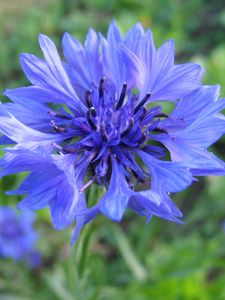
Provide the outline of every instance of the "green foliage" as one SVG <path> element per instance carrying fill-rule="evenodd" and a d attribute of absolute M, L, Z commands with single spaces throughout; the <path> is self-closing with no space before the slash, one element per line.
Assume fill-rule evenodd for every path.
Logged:
<path fill-rule="evenodd" d="M 185 225 L 178 225 L 154 218 L 147 226 L 144 220 L 129 212 L 120 227 L 101 217 L 93 222 L 75 247 L 71 248 L 68 243 L 73 230 L 56 231 L 51 227 L 48 210 L 38 211 L 38 221 L 36 226 L 41 235 L 38 245 L 44 261 L 39 269 L 30 270 L 23 262 L 18 263 L 8 260 L 1 260 L 0 269 L 0 300 L 39 300 L 60 299 L 109 300 L 113 299 L 122 300 L 130 299 L 135 300 L 225 300 L 225 253 L 223 224 L 225 220 L 224 207 L 224 178 L 211 178 L 201 179 L 190 188 L 176 197 L 176 202 L 185 214 Z M 19 53 L 28 52 L 40 55 L 37 36 L 42 32 L 52 37 L 60 48 L 60 40 L 64 31 L 69 31 L 82 41 L 89 26 L 105 33 L 110 19 L 115 18 L 123 32 L 138 20 L 146 27 L 152 27 L 157 46 L 168 38 L 174 38 L 176 42 L 177 56 L 178 61 L 192 60 L 201 63 L 206 69 L 205 84 L 222 84 L 222 95 L 225 96 L 225 1 L 193 0 L 188 1 L 174 0 L 113 0 L 109 1 L 101 0 L 67 0 L 43 1 L 38 5 L 26 0 L 14 1 L 14 6 L 7 6 L 7 0 L 2 0 L 0 6 L 0 92 L 7 88 L 25 85 L 26 80 L 19 67 Z M 0 181 L 0 203 L 16 205 L 20 198 L 6 196 L 4 191 L 15 188 L 21 181 L 24 175 L 10 176 Z M 224 141 L 221 141 L 214 150 L 224 157 Z M 88 233 L 92 231 L 90 244 L 88 249 Z"/>

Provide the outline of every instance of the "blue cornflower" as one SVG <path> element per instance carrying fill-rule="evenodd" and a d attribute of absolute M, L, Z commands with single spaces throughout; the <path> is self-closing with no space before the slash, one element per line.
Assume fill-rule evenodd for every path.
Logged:
<path fill-rule="evenodd" d="M 140 24 L 134 25 L 123 39 L 117 25 L 112 21 L 106 39 L 91 29 L 88 34 L 84 46 L 67 32 L 63 37 L 63 51 L 66 61 L 62 63 L 54 44 L 47 36 L 40 35 L 39 42 L 44 56 L 44 60 L 30 54 L 21 54 L 21 65 L 32 86 L 8 90 L 4 93 L 13 101 L 0 106 L 0 129 L 4 135 L 1 144 L 16 144 L 8 147 L 0 163 L 2 176 L 25 171 L 31 172 L 18 189 L 10 193 L 28 195 L 18 204 L 21 209 L 38 209 L 49 206 L 54 226 L 58 229 L 65 228 L 76 220 L 76 225 L 73 241 L 76 239 L 82 227 L 100 213 L 115 221 L 121 220 L 127 207 L 150 220 L 153 215 L 169 220 L 181 223 L 182 214 L 169 197 L 170 193 L 182 191 L 195 180 L 193 175 L 225 175 L 225 164 L 205 149 L 212 144 L 225 132 L 225 118 L 218 112 L 225 107 L 225 99 L 218 101 L 218 86 L 201 86 L 202 71 L 199 65 L 193 63 L 174 65 L 174 41 L 169 41 L 156 50 L 150 29 L 145 32 Z M 93 207 L 89 207 L 85 197 L 85 189 L 94 184 L 102 186 L 105 192 Z M 173 107 L 171 114 L 162 109 L 169 101 Z"/>
<path fill-rule="evenodd" d="M 0 258 L 12 258 L 15 260 L 24 260 L 28 261 L 31 265 L 36 266 L 40 261 L 40 254 L 36 251 L 34 246 L 38 236 L 37 232 L 34 230 L 33 225 L 34 219 L 35 221 L 34 213 L 30 212 L 31 211 L 21 212 L 17 211 L 16 209 L 8 206 L 1 206 L 0 209 Z"/>

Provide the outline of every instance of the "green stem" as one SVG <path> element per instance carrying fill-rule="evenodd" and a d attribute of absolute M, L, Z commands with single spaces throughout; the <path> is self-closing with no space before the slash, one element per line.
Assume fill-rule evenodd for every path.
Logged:
<path fill-rule="evenodd" d="M 85 286 L 87 282 L 87 276 L 84 275 L 87 273 L 85 273 L 87 261 L 89 250 L 89 246 L 93 230 L 93 223 L 89 224 L 85 225 L 80 234 L 80 236 L 75 246 L 73 246 L 74 248 L 73 255 L 75 251 L 75 255 L 76 278 L 78 294 L 79 294 L 77 298 L 80 299 L 84 299 L 85 297 Z M 98 189 L 94 186 L 92 186 L 89 191 L 88 194 L 87 199 L 87 203 L 91 206 L 95 205 L 102 191 Z"/>
<path fill-rule="evenodd" d="M 83 276 L 85 275 L 85 268 L 88 255 L 89 244 L 92 231 L 92 227 L 90 223 L 89 225 L 86 225 L 84 229 L 83 229 L 77 242 L 77 244 L 73 245 L 71 251 L 71 257 L 69 261 L 68 260 L 69 266 L 68 265 L 69 275 L 69 280 L 71 291 L 73 294 L 76 300 L 80 300 L 85 298 L 85 294 L 86 294 L 85 288 L 87 281 L 87 276 Z"/>
<path fill-rule="evenodd" d="M 135 255 L 129 242 L 126 236 L 120 227 L 115 223 L 111 227 L 112 232 L 117 243 L 119 249 L 124 260 L 131 271 L 137 280 L 143 281 L 144 280 L 148 277 L 148 275 L 147 271 L 138 260 L 138 259 Z"/>
<path fill-rule="evenodd" d="M 87 260 L 89 245 L 92 232 L 92 224 L 89 224 L 85 226 L 81 235 L 77 251 L 77 269 L 80 280 L 83 277 L 85 269 L 85 265 Z"/>

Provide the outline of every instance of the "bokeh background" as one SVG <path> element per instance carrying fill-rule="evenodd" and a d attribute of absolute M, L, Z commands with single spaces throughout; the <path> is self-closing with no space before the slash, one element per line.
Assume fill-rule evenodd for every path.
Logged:
<path fill-rule="evenodd" d="M 72 228 L 62 231 L 56 231 L 52 228 L 48 209 L 38 212 L 35 226 L 40 235 L 37 246 L 42 256 L 42 263 L 39 268 L 31 269 L 25 263 L 9 260 L 0 260 L 0 300 L 49 300 L 53 299 L 66 300 L 78 299 L 89 300 L 126 300 L 225 300 L 225 178 L 209 177 L 195 183 L 187 190 L 174 197 L 175 201 L 184 213 L 184 225 L 175 224 L 155 218 L 146 226 L 145 220 L 129 212 L 121 225 L 111 223 L 102 216 L 88 227 L 92 230 L 91 242 L 87 251 L 87 258 L 83 255 L 85 248 L 85 241 L 71 248 L 69 244 Z M 206 70 L 204 78 L 204 84 L 221 84 L 221 96 L 225 97 L 225 0 L 156 0 L 28 0 L 0 0 L 0 93 L 6 88 L 16 87 L 28 84 L 20 68 L 19 61 L 19 53 L 26 52 L 41 55 L 38 45 L 38 33 L 45 33 L 52 38 L 60 49 L 60 42 L 63 32 L 68 31 L 84 42 L 86 31 L 91 27 L 106 34 L 109 22 L 114 18 L 124 34 L 135 22 L 140 21 L 144 27 L 152 27 L 157 46 L 170 38 L 174 38 L 176 43 L 177 62 L 193 61 L 202 64 Z M 0 205 L 7 204 L 16 206 L 20 197 L 5 196 L 5 191 L 16 187 L 24 175 L 1 178 L 0 185 Z M 213 147 L 212 151 L 225 159 L 225 138 Z M 7 100 L 1 95 L 2 101 Z"/>

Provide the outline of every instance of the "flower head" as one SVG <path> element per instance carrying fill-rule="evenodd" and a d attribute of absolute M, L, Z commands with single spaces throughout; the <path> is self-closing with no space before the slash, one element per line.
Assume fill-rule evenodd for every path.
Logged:
<path fill-rule="evenodd" d="M 34 214 L 31 212 L 20 212 L 15 209 L 11 207 L 5 206 L 1 206 L 0 209 L 0 257 L 5 258 L 12 258 L 16 260 L 24 259 L 29 261 L 33 265 L 37 263 L 36 258 L 40 256 L 34 248 L 35 241 L 37 240 L 38 236 L 34 229 L 33 230 Z"/>
<path fill-rule="evenodd" d="M 121 220 L 127 207 L 150 220 L 153 215 L 179 223 L 182 214 L 169 197 L 169 193 L 181 191 L 194 181 L 193 175 L 205 175 L 210 174 L 223 175 L 225 170 L 224 163 L 205 150 L 225 132 L 225 119 L 219 112 L 225 107 L 225 100 L 218 101 L 218 86 L 201 86 L 201 69 L 199 65 L 191 63 L 178 65 L 174 64 L 174 41 L 169 41 L 156 50 L 150 29 L 145 32 L 140 24 L 134 25 L 123 39 L 117 25 L 112 21 L 106 39 L 91 29 L 88 34 L 84 46 L 67 32 L 63 38 L 63 51 L 66 61 L 62 62 L 54 44 L 47 36 L 40 35 L 39 42 L 44 56 L 44 60 L 30 54 L 21 54 L 21 65 L 32 86 L 5 91 L 5 94 L 13 101 L 0 106 L 0 129 L 4 135 L 2 143 L 16 143 L 13 147 L 6 148 L 7 152 L 0 162 L 1 176 L 24 171 L 31 172 L 15 193 L 28 195 L 18 204 L 20 208 L 38 209 L 46 206 L 50 207 L 54 227 L 60 229 L 66 227 L 76 220 L 76 227 L 73 240 L 76 239 L 82 227 L 100 212 L 116 222 Z M 86 189 L 94 183 L 105 188 L 105 193 L 93 207 L 88 207 L 85 196 Z M 164 112 L 163 107 L 169 103 L 173 104 L 172 112 Z"/>

